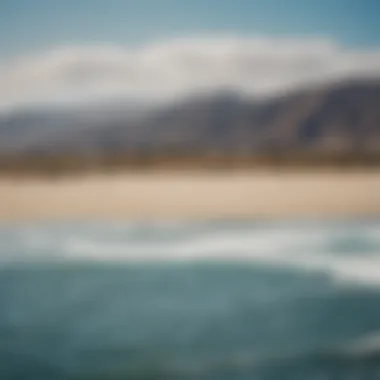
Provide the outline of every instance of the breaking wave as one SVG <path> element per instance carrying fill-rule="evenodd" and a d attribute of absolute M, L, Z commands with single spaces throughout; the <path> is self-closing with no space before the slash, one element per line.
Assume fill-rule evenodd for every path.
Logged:
<path fill-rule="evenodd" d="M 95 223 L 72 226 L 63 225 L 8 228 L 0 231 L 1 246 L 0 255 L 3 264 L 38 260 L 93 261 L 196 261 L 218 260 L 247 262 L 325 272 L 340 281 L 350 280 L 375 285 L 380 284 L 380 222 L 370 220 L 366 222 L 314 222 L 281 224 L 238 222 L 193 223 L 177 222 L 114 224 Z"/>
<path fill-rule="evenodd" d="M 1 226 L 0 233 L 0 378 L 6 380 L 87 380 L 154 379 L 256 380 L 375 379 L 380 377 L 380 220 L 362 220 L 358 221 L 308 221 L 275 223 L 260 221 L 244 221 L 104 223 L 71 223 Z"/>

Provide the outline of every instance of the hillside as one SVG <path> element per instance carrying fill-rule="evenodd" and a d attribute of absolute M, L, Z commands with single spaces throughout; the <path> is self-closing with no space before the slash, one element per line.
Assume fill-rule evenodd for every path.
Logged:
<path fill-rule="evenodd" d="M 234 160 L 249 160 L 265 157 L 275 157 L 281 161 L 291 157 L 301 161 L 313 156 L 317 162 L 339 158 L 348 158 L 350 162 L 362 161 L 366 163 L 379 161 L 380 151 L 380 81 L 357 80 L 302 91 L 264 100 L 246 98 L 236 93 L 228 92 L 191 97 L 166 106 L 140 109 L 136 107 L 90 107 L 73 110 L 36 110 L 9 114 L 0 118 L 0 151 L 2 168 L 46 165 L 46 160 L 54 168 L 54 159 L 61 168 L 82 162 L 81 166 L 101 166 L 106 162 L 106 166 L 129 164 L 144 161 L 144 165 L 166 160 L 199 160 L 204 163 L 211 157 L 217 157 L 223 161 Z"/>

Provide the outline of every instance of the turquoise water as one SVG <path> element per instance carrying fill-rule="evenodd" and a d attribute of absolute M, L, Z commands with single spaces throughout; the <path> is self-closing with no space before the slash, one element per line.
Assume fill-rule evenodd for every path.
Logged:
<path fill-rule="evenodd" d="M 0 379 L 72 380 L 87 379 L 227 379 L 303 380 L 340 379 L 380 379 L 380 220 L 354 221 L 307 221 L 274 223 L 254 221 L 227 221 L 196 223 L 175 222 L 103 223 L 73 223 L 0 226 Z"/>

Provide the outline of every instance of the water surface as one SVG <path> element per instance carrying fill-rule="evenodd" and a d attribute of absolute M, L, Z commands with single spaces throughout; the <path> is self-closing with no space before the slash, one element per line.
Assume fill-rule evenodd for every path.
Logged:
<path fill-rule="evenodd" d="M 3 225 L 0 229 L 0 379 L 13 379 L 229 379 L 365 379 L 380 379 L 380 220 L 372 220 L 272 222 L 246 221 L 103 223 L 67 223 L 24 225 Z"/>

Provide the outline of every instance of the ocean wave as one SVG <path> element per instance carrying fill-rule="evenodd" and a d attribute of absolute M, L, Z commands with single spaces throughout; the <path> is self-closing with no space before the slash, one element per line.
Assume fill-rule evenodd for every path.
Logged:
<path fill-rule="evenodd" d="M 49 260 L 76 261 L 80 260 L 103 261 L 193 261 L 208 260 L 241 261 L 266 265 L 290 267 L 300 270 L 315 271 L 329 274 L 337 281 L 349 281 L 369 285 L 380 285 L 380 222 L 354 223 L 341 222 L 337 223 L 264 224 L 244 222 L 236 223 L 228 222 L 202 223 L 164 222 L 146 223 L 93 223 L 75 225 L 31 226 L 4 229 L 0 233 L 0 256 L 3 263 L 14 263 L 18 261 Z"/>

